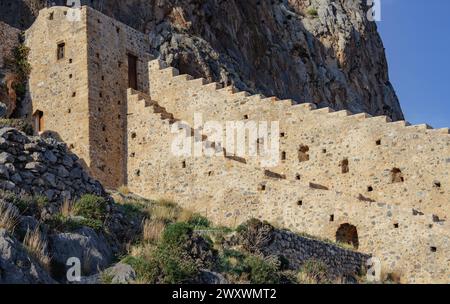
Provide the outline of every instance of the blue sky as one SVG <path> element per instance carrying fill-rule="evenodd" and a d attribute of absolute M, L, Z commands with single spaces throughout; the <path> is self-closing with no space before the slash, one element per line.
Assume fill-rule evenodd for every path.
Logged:
<path fill-rule="evenodd" d="M 376 23 L 383 40 L 389 65 L 390 79 L 396 91 L 407 120 L 412 123 L 427 123 L 435 127 L 450 127 L 450 0 L 381 0 L 382 20 Z"/>

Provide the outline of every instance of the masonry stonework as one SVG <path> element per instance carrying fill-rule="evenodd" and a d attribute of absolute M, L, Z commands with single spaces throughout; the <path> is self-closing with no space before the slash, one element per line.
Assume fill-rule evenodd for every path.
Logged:
<path fill-rule="evenodd" d="M 358 250 L 380 259 L 384 273 L 398 273 L 404 282 L 450 282 L 450 227 L 447 221 L 450 208 L 450 137 L 448 129 L 434 130 L 425 125 L 413 126 L 404 121 L 392 122 L 386 117 L 371 117 L 365 113 L 353 114 L 346 111 L 334 112 L 327 108 L 317 110 L 313 104 L 293 105 L 292 101 L 238 92 L 233 88 L 179 74 L 177 70 L 158 60 L 151 60 L 148 50 L 149 43 L 144 35 L 89 8 L 82 7 L 80 22 L 70 22 L 64 16 L 65 7 L 42 10 L 36 22 L 27 33 L 27 44 L 32 48 L 30 60 L 34 69 L 29 80 L 34 110 L 44 112 L 44 132 L 54 132 L 76 152 L 95 176 L 110 188 L 125 184 L 133 191 L 145 197 L 173 199 L 185 207 L 204 214 L 221 224 L 235 226 L 252 217 L 263 219 L 292 230 L 348 243 Z M 213 135 L 195 128 L 194 113 L 202 114 L 203 121 L 216 121 L 224 125 L 228 121 L 279 122 L 280 141 L 278 166 L 262 167 L 259 157 L 227 156 L 216 139 L 214 145 L 219 153 L 212 157 L 175 156 L 171 151 L 178 123 L 182 121 L 187 125 L 186 136 L 192 143 L 211 146 Z M 57 45 L 65 42 L 66 58 L 57 61 Z M 130 58 L 136 58 L 136 70 L 129 67 Z"/>

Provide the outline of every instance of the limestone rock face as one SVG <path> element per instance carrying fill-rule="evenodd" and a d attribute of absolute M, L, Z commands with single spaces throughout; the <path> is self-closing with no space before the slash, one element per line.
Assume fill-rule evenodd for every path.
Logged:
<path fill-rule="evenodd" d="M 367 112 L 374 115 L 386 114 L 395 120 L 404 118 L 394 90 L 389 80 L 383 45 L 374 23 L 367 20 L 367 7 L 357 0 L 246 0 L 194 0 L 190 1 L 174 0 L 112 0 L 108 1 L 81 1 L 108 15 L 149 34 L 151 38 L 151 47 L 154 53 L 183 72 L 227 84 L 233 84 L 240 89 L 269 96 L 274 95 L 281 98 L 291 98 L 299 102 L 313 102 L 321 106 L 328 106 L 338 109 L 348 109 L 354 112 Z M 26 25 L 39 6 L 39 1 L 22 0 L 26 7 L 23 12 Z M 3 10 L 0 19 L 7 19 L 7 9 Z M 61 5 L 63 1 L 54 1 Z"/>
<path fill-rule="evenodd" d="M 4 229 L 0 229 L 0 284 L 49 284 L 56 283 L 44 269 L 32 258 L 28 254 L 20 242 L 19 242 Z"/>

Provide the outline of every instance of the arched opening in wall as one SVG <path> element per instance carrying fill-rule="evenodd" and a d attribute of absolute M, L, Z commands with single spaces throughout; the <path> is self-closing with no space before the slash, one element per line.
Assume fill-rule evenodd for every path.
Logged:
<path fill-rule="evenodd" d="M 298 152 L 298 156 L 299 162 L 302 162 L 309 161 L 309 156 L 308 151 L 309 153 L 309 147 L 305 145 L 300 145 L 299 148 Z"/>
<path fill-rule="evenodd" d="M 359 246 L 359 242 L 357 230 L 356 226 L 347 223 L 340 225 L 337 231 L 336 232 L 336 242 L 352 245 L 356 250 Z"/>
<path fill-rule="evenodd" d="M 37 135 L 44 131 L 44 114 L 42 111 L 38 110 L 33 114 L 33 120 L 34 128 L 35 132 Z"/>
<path fill-rule="evenodd" d="M 399 168 L 393 168 L 391 171 L 391 182 L 394 183 L 399 183 L 404 182 L 404 178 L 402 172 Z"/>
<path fill-rule="evenodd" d="M 345 174 L 349 172 L 350 170 L 349 166 L 348 165 L 348 159 L 346 158 L 342 160 L 340 164 L 341 170 L 342 170 L 342 174 Z"/>

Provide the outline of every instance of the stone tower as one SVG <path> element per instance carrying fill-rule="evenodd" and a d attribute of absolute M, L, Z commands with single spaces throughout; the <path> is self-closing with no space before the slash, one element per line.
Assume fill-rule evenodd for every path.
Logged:
<path fill-rule="evenodd" d="M 149 44 L 145 35 L 90 8 L 72 9 L 65 7 L 53 7 L 41 10 L 35 23 L 26 33 L 26 43 L 31 49 L 29 60 L 33 68 L 30 77 L 30 91 L 33 104 L 32 115 L 36 132 L 49 133 L 63 141 L 79 156 L 91 173 L 108 187 L 117 187 L 126 183 L 126 138 L 127 114 L 126 92 L 129 87 L 148 92 L 148 61 L 151 57 L 148 52 Z"/>

